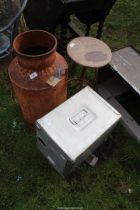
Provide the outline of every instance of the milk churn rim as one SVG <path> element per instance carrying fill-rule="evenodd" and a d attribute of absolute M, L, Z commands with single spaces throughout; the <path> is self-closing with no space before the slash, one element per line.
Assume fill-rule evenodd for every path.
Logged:
<path fill-rule="evenodd" d="M 13 42 L 13 47 L 15 51 L 18 55 L 20 55 L 24 57 L 31 58 L 36 57 L 40 57 L 44 56 L 49 55 L 55 51 L 57 47 L 57 40 L 55 36 L 51 33 L 47 31 L 43 30 L 27 30 L 29 31 L 22 32 L 16 36 Z M 15 43 L 20 36 L 24 34 L 30 33 L 31 32 L 42 32 L 47 34 L 54 38 L 55 43 L 53 48 L 50 50 L 48 52 L 37 55 L 29 55 L 22 53 L 18 50 L 16 49 L 15 44 Z"/>

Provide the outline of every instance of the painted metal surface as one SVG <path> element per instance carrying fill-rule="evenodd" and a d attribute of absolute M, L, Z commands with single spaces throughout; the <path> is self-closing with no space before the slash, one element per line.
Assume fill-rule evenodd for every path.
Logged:
<path fill-rule="evenodd" d="M 111 61 L 110 64 L 113 68 L 128 84 L 140 95 L 140 54 L 133 48 L 129 46 L 129 47 L 124 48 L 113 52 L 113 56 Z"/>
<path fill-rule="evenodd" d="M 38 119 L 36 123 L 37 127 L 38 145 L 40 150 L 48 160 L 48 152 L 50 152 L 50 146 L 54 152 L 49 154 L 49 160 L 59 173 L 63 175 L 66 169 L 67 161 L 74 165 L 67 168 L 67 174 L 82 162 L 81 161 L 88 157 L 103 141 L 106 135 L 109 133 L 119 120 L 121 116 L 118 112 L 94 91 L 90 87 L 86 87 L 75 95 L 62 104 L 40 119 Z M 61 169 L 61 171 L 59 167 L 61 166 L 61 158 L 65 159 L 65 163 Z M 50 156 L 54 163 L 50 161 Z M 60 159 L 56 158 L 56 154 Z M 58 163 L 53 159 L 57 159 Z"/>
<path fill-rule="evenodd" d="M 22 33 L 15 38 L 13 46 L 16 52 L 17 56 L 11 63 L 9 67 L 9 76 L 13 86 L 15 93 L 20 105 L 25 121 L 32 127 L 33 127 L 36 120 L 44 115 L 66 100 L 67 96 L 67 71 L 68 67 L 66 62 L 64 58 L 60 54 L 56 53 L 57 42 L 54 36 L 46 31 L 36 30 L 26 32 Z M 47 52 L 42 54 L 32 55 L 24 54 L 23 50 L 36 46 L 41 46 L 50 48 Z M 57 79 L 57 84 L 52 85 L 48 82 L 51 77 Z"/>

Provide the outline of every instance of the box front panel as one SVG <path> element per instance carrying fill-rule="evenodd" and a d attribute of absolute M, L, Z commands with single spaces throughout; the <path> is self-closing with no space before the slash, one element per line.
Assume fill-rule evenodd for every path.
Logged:
<path fill-rule="evenodd" d="M 38 135 L 37 140 L 37 145 L 39 149 L 43 155 L 51 164 L 62 176 L 66 165 L 66 164 L 68 161 L 63 155 L 62 153 L 61 155 L 61 151 L 57 150 L 52 146 L 54 145 L 51 145 L 51 138 L 50 140 L 48 136 L 48 142 L 47 140 L 46 142 L 46 138 L 45 136 L 45 140 L 40 136 L 42 135 Z M 45 143 L 47 142 L 47 144 Z"/>

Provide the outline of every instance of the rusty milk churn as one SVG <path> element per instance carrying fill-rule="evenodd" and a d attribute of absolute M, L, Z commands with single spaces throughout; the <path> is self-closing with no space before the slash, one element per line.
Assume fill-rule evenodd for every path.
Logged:
<path fill-rule="evenodd" d="M 8 70 L 10 79 L 17 99 L 20 105 L 24 119 L 28 123 L 30 127 L 33 127 L 36 120 L 44 115 L 66 100 L 67 96 L 67 77 L 68 67 L 66 62 L 64 58 L 60 54 L 56 52 L 57 42 L 56 38 L 50 33 L 45 31 L 39 30 L 29 30 L 31 31 L 24 32 L 18 35 L 15 39 L 13 43 L 13 47 L 17 55 L 10 64 Z"/>

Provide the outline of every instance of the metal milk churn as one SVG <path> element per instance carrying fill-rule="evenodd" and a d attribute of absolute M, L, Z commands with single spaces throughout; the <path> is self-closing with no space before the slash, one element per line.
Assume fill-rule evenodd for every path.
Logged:
<path fill-rule="evenodd" d="M 56 52 L 57 42 L 56 38 L 50 33 L 45 31 L 39 30 L 31 30 L 26 32 L 20 33 L 15 39 L 13 43 L 13 47 L 17 55 L 10 64 L 8 70 L 10 79 L 17 99 L 20 105 L 24 119 L 28 123 L 30 127 L 33 127 L 36 120 L 44 115 L 59 105 L 66 100 L 67 96 L 67 82 L 68 66 L 64 58 L 60 54 Z"/>

